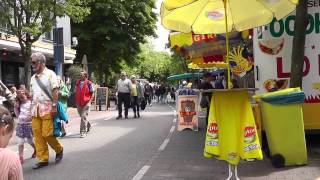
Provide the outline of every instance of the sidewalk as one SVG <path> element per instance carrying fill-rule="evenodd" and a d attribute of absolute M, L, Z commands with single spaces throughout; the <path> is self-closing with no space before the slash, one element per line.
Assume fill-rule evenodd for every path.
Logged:
<path fill-rule="evenodd" d="M 145 180 L 225 180 L 228 175 L 228 166 L 226 162 L 213 159 L 208 159 L 204 158 L 203 153 L 205 137 L 205 120 L 200 118 L 199 130 L 197 133 L 190 130 L 185 130 L 181 132 L 175 131 L 170 139 L 170 141 L 164 151 L 160 152 L 158 156 L 152 161 L 150 169 L 144 175 L 142 179 Z M 265 158 L 263 161 L 245 162 L 241 162 L 238 167 L 238 175 L 241 180 L 313 180 L 320 177 L 320 155 L 315 153 L 311 150 L 309 150 L 309 164 L 306 166 L 293 167 L 277 169 L 273 168 L 269 159 Z"/>
<path fill-rule="evenodd" d="M 91 107 L 91 110 L 88 117 L 91 122 L 97 120 L 105 118 L 112 116 L 113 112 L 115 108 L 112 107 L 110 108 L 106 111 L 104 107 L 102 107 L 102 111 L 97 111 L 92 108 L 94 107 Z M 69 122 L 70 123 L 66 124 L 64 123 L 67 133 L 68 131 L 67 129 L 72 126 L 78 126 L 80 123 L 80 119 L 81 119 L 77 111 L 77 108 L 68 107 L 67 112 L 68 112 Z M 16 145 L 18 141 L 17 142 L 17 138 L 14 131 L 13 137 L 10 139 L 9 146 Z"/>

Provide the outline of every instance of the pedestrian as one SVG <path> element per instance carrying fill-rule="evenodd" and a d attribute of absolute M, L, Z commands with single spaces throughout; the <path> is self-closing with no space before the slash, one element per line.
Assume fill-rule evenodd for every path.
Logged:
<path fill-rule="evenodd" d="M 144 87 L 145 91 L 145 94 L 144 95 L 146 99 L 148 104 L 150 105 L 148 106 L 152 106 L 153 91 L 153 89 L 149 82 L 147 80 Z"/>
<path fill-rule="evenodd" d="M 203 94 L 202 92 L 202 97 L 200 101 L 200 104 L 201 108 L 206 108 L 206 125 L 208 125 L 208 120 L 210 109 L 210 105 L 212 94 L 211 92 L 204 92 Z M 213 78 L 211 75 L 211 73 L 205 73 L 203 77 L 203 82 L 199 85 L 199 89 L 205 90 L 212 89 L 213 89 L 213 87 L 211 83 Z"/>
<path fill-rule="evenodd" d="M 59 103 L 60 101 L 63 106 L 63 110 L 64 108 L 65 113 L 67 113 L 67 103 L 69 95 L 70 95 L 69 90 L 67 86 L 62 80 L 60 76 L 57 76 L 57 79 L 59 87 L 59 99 L 58 97 Z M 61 121 L 61 137 L 63 137 L 67 134 L 66 133 L 64 126 L 63 121 Z"/>
<path fill-rule="evenodd" d="M 17 92 L 17 102 L 16 100 L 14 111 L 16 116 L 18 120 L 17 119 L 16 135 L 18 138 L 18 144 L 19 156 L 21 164 L 23 164 L 24 160 L 24 155 L 23 157 L 24 151 L 24 143 L 26 142 L 33 147 L 34 151 L 31 157 L 31 158 L 35 158 L 36 156 L 36 152 L 35 145 L 33 140 L 32 125 L 31 111 L 30 110 L 31 106 L 31 102 L 29 94 L 26 89 L 19 89 Z"/>
<path fill-rule="evenodd" d="M 218 76 L 216 80 L 215 81 L 215 86 L 214 84 L 215 89 L 224 89 L 225 87 L 223 84 L 223 78 L 224 80 L 223 76 Z"/>
<path fill-rule="evenodd" d="M 32 68 L 35 73 L 31 78 L 30 85 L 30 96 L 32 97 L 31 110 L 32 122 L 32 126 L 36 150 L 36 154 L 38 161 L 37 163 L 33 165 L 33 169 L 38 169 L 44 167 L 48 165 L 49 157 L 48 143 L 52 149 L 53 148 L 56 153 L 55 163 L 59 163 L 63 157 L 63 148 L 59 141 L 53 134 L 54 128 L 53 121 L 53 117 L 57 112 L 57 106 L 59 90 L 56 74 L 52 71 L 45 67 L 46 59 L 42 53 L 36 52 L 31 55 L 31 62 Z"/>
<path fill-rule="evenodd" d="M 166 96 L 165 98 L 166 94 L 166 88 L 162 83 L 159 88 L 160 97 L 160 101 L 163 105 L 165 102 Z"/>
<path fill-rule="evenodd" d="M 160 101 L 160 96 L 159 87 L 156 83 L 154 86 L 154 90 L 155 98 L 158 104 Z"/>
<path fill-rule="evenodd" d="M 132 84 L 131 82 L 129 79 L 128 80 L 125 72 L 121 72 L 120 77 L 120 78 L 117 82 L 116 86 L 118 97 L 118 117 L 115 119 L 121 119 L 122 117 L 122 104 L 124 104 L 125 112 L 125 119 L 128 119 L 128 110 L 130 106 L 130 97 L 132 86 L 131 88 Z"/>
<path fill-rule="evenodd" d="M 23 180 L 23 175 L 21 163 L 20 163 L 18 155 L 13 151 L 6 148 L 13 133 L 14 129 L 14 120 L 11 116 L 10 113 L 4 106 L 0 105 L 0 168 L 0 179 L 3 180 Z"/>
<path fill-rule="evenodd" d="M 136 78 L 135 76 L 131 76 L 131 103 L 134 113 L 134 118 L 140 117 L 139 109 L 142 90 L 140 84 L 141 83 L 136 82 Z"/>
<path fill-rule="evenodd" d="M 80 129 L 80 137 L 83 138 L 87 135 L 85 134 L 90 131 L 92 126 L 88 119 L 88 114 L 90 109 L 91 101 L 93 97 L 94 89 L 93 84 L 92 82 L 88 80 L 88 76 L 87 72 L 83 70 L 83 71 L 80 72 L 80 78 L 76 83 L 76 98 L 77 110 L 81 118 Z"/>
<path fill-rule="evenodd" d="M 13 95 L 15 98 L 17 95 L 17 89 L 14 85 L 10 87 L 10 91 Z"/>
<path fill-rule="evenodd" d="M 176 99 L 175 94 L 175 88 L 172 86 L 170 89 L 170 94 L 171 98 L 173 101 L 174 103 L 175 101 L 175 97 Z"/>
<path fill-rule="evenodd" d="M 232 79 L 232 87 L 233 89 L 238 88 L 239 88 L 238 82 L 237 79 Z"/>

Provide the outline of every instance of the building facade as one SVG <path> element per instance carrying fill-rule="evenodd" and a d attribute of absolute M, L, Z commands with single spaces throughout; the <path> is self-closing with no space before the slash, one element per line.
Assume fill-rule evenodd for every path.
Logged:
<path fill-rule="evenodd" d="M 8 30 L 8 26 L 4 23 L 0 23 L 0 78 L 3 82 L 5 84 L 9 86 L 14 85 L 18 86 L 24 82 L 24 62 L 23 62 L 20 50 L 20 46 L 18 42 L 18 38 L 10 34 Z M 71 33 L 70 18 L 66 16 L 61 18 L 57 18 L 57 28 L 63 27 L 64 60 L 63 65 L 72 64 L 74 59 L 76 55 L 76 51 L 71 48 Z M 55 69 L 53 47 L 53 31 L 44 33 L 37 42 L 33 43 L 32 48 L 32 52 L 42 52 L 46 56 L 47 60 L 47 67 L 54 70 Z"/>

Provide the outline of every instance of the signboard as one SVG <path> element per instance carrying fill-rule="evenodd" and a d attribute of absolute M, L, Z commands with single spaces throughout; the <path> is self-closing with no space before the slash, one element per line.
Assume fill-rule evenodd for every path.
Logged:
<path fill-rule="evenodd" d="M 178 131 L 182 131 L 182 130 L 187 128 L 191 129 L 195 131 L 198 131 L 198 96 L 194 95 L 182 95 L 178 96 L 178 127 Z"/>
<path fill-rule="evenodd" d="M 98 110 L 99 108 L 99 104 L 102 107 L 104 107 L 104 110 L 108 110 L 108 88 L 106 87 L 97 87 L 95 92 L 94 97 L 93 103 L 95 110 Z"/>
<path fill-rule="evenodd" d="M 254 37 L 253 41 L 254 47 L 254 57 L 256 68 L 256 87 L 259 88 L 260 93 L 287 88 L 289 85 L 289 81 L 291 66 L 292 45 L 294 32 L 295 11 L 288 16 L 279 21 L 273 20 L 269 25 L 254 29 Z M 320 22 L 320 5 L 314 1 L 308 0 L 308 12 L 309 24 L 307 28 L 307 33 L 306 38 L 303 76 L 303 90 L 306 94 L 306 103 L 320 103 Z"/>

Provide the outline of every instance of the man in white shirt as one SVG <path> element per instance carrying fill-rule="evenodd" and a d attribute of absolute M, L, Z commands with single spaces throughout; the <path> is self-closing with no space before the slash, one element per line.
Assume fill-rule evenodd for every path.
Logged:
<path fill-rule="evenodd" d="M 125 118 L 128 119 L 128 111 L 130 104 L 130 95 L 132 87 L 131 82 L 128 78 L 127 80 L 126 74 L 127 73 L 123 72 L 120 74 L 120 78 L 117 82 L 116 86 L 118 98 L 118 117 L 115 119 L 121 119 L 122 117 L 122 103 L 124 103 L 125 111 Z"/>

